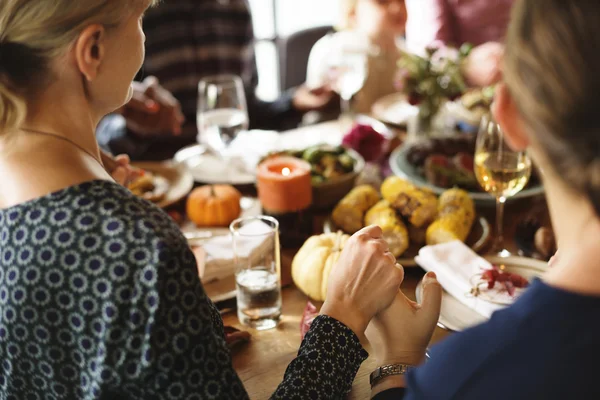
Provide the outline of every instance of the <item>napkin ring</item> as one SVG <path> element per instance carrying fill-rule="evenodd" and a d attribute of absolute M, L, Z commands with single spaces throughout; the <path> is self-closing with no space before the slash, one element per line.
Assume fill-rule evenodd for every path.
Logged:
<path fill-rule="evenodd" d="M 391 365 L 386 365 L 376 368 L 370 375 L 370 383 L 371 387 L 378 383 L 383 378 L 394 375 L 405 375 L 407 372 L 416 367 L 405 364 L 389 364 Z"/>

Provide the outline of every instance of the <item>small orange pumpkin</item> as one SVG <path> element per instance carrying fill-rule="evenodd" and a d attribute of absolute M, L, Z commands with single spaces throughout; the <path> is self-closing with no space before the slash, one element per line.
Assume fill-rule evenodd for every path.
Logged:
<path fill-rule="evenodd" d="M 197 188 L 192 191 L 187 199 L 186 208 L 187 214 L 190 220 L 200 227 L 214 227 L 221 226 L 226 227 L 234 220 L 240 216 L 241 210 L 240 203 L 241 193 L 231 185 L 209 185 Z"/>

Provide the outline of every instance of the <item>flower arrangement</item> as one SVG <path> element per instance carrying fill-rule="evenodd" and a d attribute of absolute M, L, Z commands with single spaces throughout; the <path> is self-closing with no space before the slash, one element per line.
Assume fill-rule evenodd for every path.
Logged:
<path fill-rule="evenodd" d="M 398 74 L 397 89 L 407 94 L 409 103 L 419 106 L 419 117 L 429 121 L 439 110 L 445 99 L 453 100 L 461 96 L 467 88 L 461 69 L 463 61 L 468 55 L 472 49 L 472 45 L 464 45 L 459 49 L 450 48 L 440 44 L 436 44 L 427 48 L 425 57 L 403 51 L 398 64 L 399 69 Z"/>

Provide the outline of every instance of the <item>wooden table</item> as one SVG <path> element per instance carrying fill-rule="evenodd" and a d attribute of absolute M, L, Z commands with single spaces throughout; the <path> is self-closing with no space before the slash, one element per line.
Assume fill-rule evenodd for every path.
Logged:
<path fill-rule="evenodd" d="M 295 356 L 300 345 L 300 319 L 309 298 L 291 284 L 282 290 L 283 302 L 283 316 L 278 328 L 267 331 L 255 331 L 240 325 L 235 313 L 225 314 L 224 324 L 251 331 L 252 337 L 251 341 L 234 350 L 233 355 L 234 367 L 242 379 L 251 399 L 266 399 L 271 395 L 282 380 L 286 368 Z M 518 223 L 532 214 L 543 221 L 547 220 L 547 210 L 543 197 L 509 203 L 506 208 L 505 221 L 505 234 L 508 250 L 516 251 L 513 237 Z M 368 381 L 369 374 L 376 366 L 374 358 L 370 357 L 362 365 L 355 380 L 349 399 L 367 399 L 370 395 L 370 387 Z M 406 275 L 401 289 L 411 299 L 415 300 L 415 288 L 425 272 L 419 268 L 406 268 Z M 282 282 L 289 281 L 289 270 L 295 250 L 284 250 L 282 260 Z M 443 339 L 451 333 L 437 326 L 430 344 L 433 344 Z M 479 209 L 478 212 L 486 217 L 492 223 L 494 219 L 494 207 Z M 369 351 L 368 342 L 364 346 Z"/>
<path fill-rule="evenodd" d="M 252 335 L 251 341 L 234 350 L 233 355 L 234 367 L 242 379 L 251 399 L 266 399 L 271 395 L 282 380 L 286 368 L 296 355 L 300 345 L 300 319 L 309 298 L 292 285 L 290 275 L 290 269 L 295 250 L 285 250 L 282 254 L 282 282 L 285 286 L 282 292 L 283 300 L 283 317 L 277 329 L 259 332 L 240 325 L 235 313 L 226 314 L 223 319 L 225 324 L 250 331 Z M 507 248 L 512 251 L 516 251 L 513 238 L 516 227 L 525 217 L 534 215 L 542 222 L 547 222 L 547 208 L 543 197 L 510 202 L 506 207 L 504 228 Z M 305 145 L 315 144 L 311 137 L 330 143 L 340 143 L 342 134 L 337 122 L 330 122 L 288 132 L 282 135 L 282 140 Z M 362 365 L 356 377 L 350 397 L 352 399 L 366 399 L 371 395 L 368 377 L 371 371 L 376 367 L 374 359 L 370 357 Z M 401 289 L 411 299 L 415 300 L 415 288 L 425 272 L 419 268 L 406 268 L 406 275 Z M 493 227 L 495 219 L 495 210 L 493 206 L 478 209 L 479 214 L 485 216 Z M 435 331 L 431 343 L 433 344 L 443 339 L 451 333 L 438 327 Z M 319 227 L 321 222 L 318 218 L 315 222 L 315 233 L 320 233 Z M 364 347 L 369 350 L 368 342 Z"/>

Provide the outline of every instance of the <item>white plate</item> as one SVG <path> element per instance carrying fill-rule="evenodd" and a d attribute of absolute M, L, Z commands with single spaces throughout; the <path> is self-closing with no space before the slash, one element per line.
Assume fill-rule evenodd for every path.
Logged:
<path fill-rule="evenodd" d="M 386 96 L 376 101 L 372 108 L 372 115 L 377 119 L 387 124 L 402 126 L 406 126 L 411 118 L 415 116 L 418 111 L 418 109 L 408 103 L 406 95 L 402 93 L 395 93 Z"/>
<path fill-rule="evenodd" d="M 453 331 L 461 331 L 482 323 L 486 322 L 487 318 L 476 312 L 462 303 L 457 299 L 449 294 L 445 291 L 443 291 L 440 316 L 438 324 L 441 328 Z M 531 281 L 534 277 L 540 277 L 547 269 L 547 263 L 535 259 L 513 256 L 504 258 L 493 256 L 485 256 L 484 258 L 494 265 L 505 265 L 507 271 L 517 273 Z M 422 281 L 417 285 L 416 292 L 416 300 L 420 303 L 422 299 L 421 294 Z"/>
<path fill-rule="evenodd" d="M 174 156 L 175 161 L 185 166 L 190 172 L 194 180 L 198 182 L 213 184 L 223 183 L 235 185 L 240 185 L 253 184 L 256 179 L 254 173 L 250 169 L 245 167 L 244 163 L 240 158 L 236 159 L 234 163 L 225 161 L 224 159 L 210 152 L 202 145 L 198 144 L 182 148 Z"/>
<path fill-rule="evenodd" d="M 194 184 L 193 178 L 186 168 L 181 165 L 169 162 L 136 162 L 131 164 L 133 166 L 148 171 L 159 177 L 165 178 L 169 186 L 169 188 L 165 196 L 161 201 L 156 203 L 156 205 L 162 208 L 168 207 L 178 202 L 187 196 L 192 189 Z"/>

